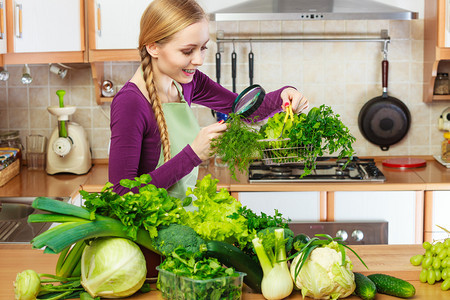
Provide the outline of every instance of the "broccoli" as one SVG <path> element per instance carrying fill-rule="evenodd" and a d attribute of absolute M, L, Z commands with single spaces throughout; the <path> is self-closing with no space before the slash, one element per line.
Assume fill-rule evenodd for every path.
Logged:
<path fill-rule="evenodd" d="M 158 231 L 158 236 L 155 238 L 153 243 L 155 248 L 164 256 L 166 256 L 173 252 L 176 248 L 181 246 L 185 248 L 187 252 L 195 253 L 200 252 L 200 246 L 206 242 L 195 232 L 195 230 L 188 226 L 173 223 L 167 226 L 161 227 Z"/>

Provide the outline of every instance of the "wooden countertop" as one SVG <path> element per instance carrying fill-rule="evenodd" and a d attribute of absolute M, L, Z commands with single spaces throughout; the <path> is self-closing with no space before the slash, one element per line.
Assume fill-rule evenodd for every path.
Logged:
<path fill-rule="evenodd" d="M 368 266 L 369 270 L 365 269 L 353 254 L 349 253 L 350 258 L 354 264 L 354 271 L 364 273 L 362 274 L 383 273 L 398 277 L 410 282 L 416 287 L 416 295 L 411 299 L 431 299 L 435 300 L 444 299 L 449 299 L 450 295 L 450 291 L 445 292 L 440 290 L 440 282 L 433 285 L 422 283 L 418 280 L 421 267 L 413 267 L 409 262 L 409 258 L 413 255 L 423 253 L 422 245 L 365 245 L 361 246 L 351 246 L 362 258 Z M 54 273 L 54 270 L 58 256 L 50 254 L 44 254 L 42 250 L 32 250 L 29 244 L 0 244 L 0 288 L 1 294 L 0 299 L 14 299 L 14 293 L 13 282 L 18 272 L 28 269 L 32 269 L 39 273 Z M 159 292 L 152 291 L 152 292 L 132 297 L 128 299 L 162 299 Z M 244 300 L 250 300 L 265 299 L 259 294 L 250 293 L 246 287 L 243 297 Z M 298 291 L 294 291 L 292 295 L 286 299 L 302 299 L 301 295 Z M 376 300 L 389 299 L 399 299 L 386 295 L 378 294 Z M 360 299 L 354 295 L 346 299 Z M 304 299 L 311 299 L 307 297 Z"/>
<path fill-rule="evenodd" d="M 39 196 L 58 197 L 71 197 L 87 179 L 89 177 L 89 173 L 82 175 L 67 174 L 49 175 L 44 170 L 30 170 L 25 166 L 21 166 L 20 173 L 0 188 L 0 197 L 13 197 L 22 196 L 35 197 Z"/>
<path fill-rule="evenodd" d="M 237 173 L 237 181 L 232 179 L 229 171 L 226 167 L 216 166 L 213 159 L 199 167 L 199 178 L 211 173 L 213 177 L 219 179 L 219 188 L 225 187 L 231 192 L 262 191 L 367 191 L 393 191 L 410 190 L 414 191 L 437 190 L 450 190 L 450 171 L 432 158 L 428 158 L 426 167 L 411 169 L 396 169 L 382 166 L 382 158 L 375 158 L 377 165 L 386 177 L 386 182 L 344 182 L 332 183 L 316 182 L 286 183 L 248 183 L 247 174 Z M 87 174 L 81 175 L 61 174 L 49 175 L 42 171 L 30 171 L 25 166 L 21 166 L 21 172 L 0 189 L 0 197 L 11 196 L 74 196 L 81 188 L 90 192 L 99 192 L 108 180 L 108 165 L 103 163 L 96 163 Z"/>

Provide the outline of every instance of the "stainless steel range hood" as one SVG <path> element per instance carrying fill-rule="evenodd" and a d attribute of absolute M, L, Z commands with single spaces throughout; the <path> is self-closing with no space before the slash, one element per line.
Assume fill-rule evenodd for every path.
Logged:
<path fill-rule="evenodd" d="M 210 19 L 214 21 L 245 21 L 250 20 L 254 21 L 275 20 L 381 20 L 385 19 L 396 20 L 409 20 L 418 18 L 418 13 L 370 0 L 251 0 L 246 2 L 239 4 L 214 12 L 210 14 Z"/>

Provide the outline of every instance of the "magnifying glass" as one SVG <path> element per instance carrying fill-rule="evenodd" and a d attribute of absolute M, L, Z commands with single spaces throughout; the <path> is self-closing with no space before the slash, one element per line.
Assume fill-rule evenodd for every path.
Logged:
<path fill-rule="evenodd" d="M 259 85 L 255 84 L 248 87 L 241 92 L 235 100 L 232 107 L 232 112 L 245 118 L 249 117 L 251 115 L 259 108 L 262 103 L 265 96 L 265 90 Z"/>

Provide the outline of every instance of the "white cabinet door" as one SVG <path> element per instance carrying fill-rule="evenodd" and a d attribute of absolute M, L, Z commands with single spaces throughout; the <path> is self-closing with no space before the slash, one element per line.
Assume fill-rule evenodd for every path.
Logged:
<path fill-rule="evenodd" d="M 383 220 L 388 222 L 388 244 L 415 244 L 416 214 L 416 195 L 415 191 L 367 191 L 357 192 L 335 192 L 335 221 L 364 221 L 368 220 L 373 221 Z"/>
<path fill-rule="evenodd" d="M 435 225 L 438 225 L 447 229 L 450 230 L 450 191 L 433 191 L 433 212 L 432 221 L 433 225 L 432 230 L 432 237 L 434 240 L 437 239 L 447 238 L 448 234 L 443 230 Z"/>
<path fill-rule="evenodd" d="M 0 0 L 0 54 L 6 53 L 7 49 L 6 38 L 6 13 L 5 0 Z"/>
<path fill-rule="evenodd" d="M 14 52 L 18 53 L 31 52 L 53 52 L 76 51 L 81 51 L 81 17 L 80 0 L 15 0 L 13 9 L 14 27 Z"/>
<path fill-rule="evenodd" d="M 118 0 L 95 0 L 95 31 L 96 49 L 137 49 L 138 45 L 138 40 L 140 28 L 140 19 L 142 14 L 146 8 L 152 1 L 150 0 L 132 0 L 128 1 Z"/>
<path fill-rule="evenodd" d="M 239 195 L 239 200 L 243 206 L 246 206 L 258 214 L 262 212 L 273 217 L 276 208 L 285 218 L 294 221 L 320 221 L 320 192 L 241 192 Z"/>

